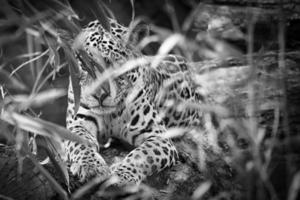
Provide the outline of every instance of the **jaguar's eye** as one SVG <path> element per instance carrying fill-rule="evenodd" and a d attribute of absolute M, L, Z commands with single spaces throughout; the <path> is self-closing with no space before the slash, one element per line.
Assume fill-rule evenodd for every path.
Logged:
<path fill-rule="evenodd" d="M 56 74 L 59 76 L 57 77 L 64 77 L 69 76 L 69 72 L 67 68 L 65 67 L 64 67 L 60 69 L 59 70 Z"/>
<path fill-rule="evenodd" d="M 94 27 L 96 23 L 94 22 L 92 22 L 88 24 L 87 28 L 89 28 Z"/>

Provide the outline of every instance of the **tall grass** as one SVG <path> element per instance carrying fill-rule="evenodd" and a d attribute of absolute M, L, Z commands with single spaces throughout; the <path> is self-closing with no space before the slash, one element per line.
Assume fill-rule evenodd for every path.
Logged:
<path fill-rule="evenodd" d="M 41 108 L 50 102 L 66 96 L 67 88 L 61 89 L 50 86 L 61 70 L 68 70 L 74 91 L 77 110 L 79 105 L 80 95 L 90 94 L 106 82 L 142 65 L 158 68 L 166 54 L 173 53 L 184 56 L 190 64 L 191 72 L 190 80 L 207 102 L 175 104 L 169 101 L 169 106 L 178 106 L 179 110 L 194 108 L 203 112 L 203 126 L 190 129 L 170 129 L 166 135 L 172 138 L 184 137 L 191 138 L 178 144 L 189 148 L 196 156 L 188 159 L 206 177 L 200 182 L 192 183 L 193 193 L 185 197 L 191 199 L 219 199 L 223 198 L 252 199 L 279 199 L 286 198 L 293 200 L 297 198 L 299 187 L 299 175 L 297 163 L 288 154 L 278 155 L 276 149 L 281 147 L 282 143 L 277 136 L 281 130 L 287 139 L 291 138 L 289 123 L 287 72 L 289 67 L 286 62 L 285 31 L 285 17 L 278 19 L 278 42 L 278 49 L 255 50 L 255 32 L 256 24 L 262 16 L 275 14 L 265 13 L 265 9 L 249 8 L 245 11 L 234 8 L 227 8 L 201 3 L 196 4 L 181 24 L 172 1 L 164 2 L 167 14 L 170 18 L 172 30 L 149 23 L 150 35 L 134 40 L 137 51 L 146 51 L 153 42 L 157 45 L 155 55 L 133 59 L 115 68 L 104 71 L 91 88 L 83 94 L 80 94 L 78 68 L 73 53 L 73 41 L 80 31 L 80 18 L 74 11 L 68 2 L 52 0 L 41 3 L 43 10 L 38 10 L 36 5 L 28 1 L 4 1 L 0 13 L 3 18 L 0 22 L 1 33 L 0 38 L 1 55 L 0 76 L 0 126 L 1 130 L 0 138 L 4 137 L 7 144 L 14 144 L 21 164 L 23 158 L 28 157 L 47 179 L 62 199 L 81 198 L 93 185 L 100 184 L 96 178 L 72 194 L 68 191 L 70 182 L 66 164 L 58 156 L 64 154 L 60 143 L 64 139 L 87 143 L 85 140 L 72 134 L 63 127 L 39 117 Z M 67 188 L 61 185 L 37 160 L 35 148 L 44 148 Z M 278 156 L 286 158 L 286 170 L 279 175 L 285 177 L 285 188 L 281 191 L 277 191 L 277 179 L 273 179 L 278 170 L 273 171 Z M 98 3 L 97 16 L 108 30 L 107 17 L 114 17 L 106 4 Z M 235 171 L 235 178 L 227 178 L 228 171 L 215 175 L 223 167 L 223 163 L 230 165 Z M 245 52 L 228 43 L 228 36 L 233 40 L 242 40 L 247 47 Z M 234 22 L 235 13 L 241 13 L 241 18 L 247 24 L 245 33 Z M 133 12 L 129 33 L 135 34 L 133 30 L 142 19 Z M 142 198 L 148 197 L 151 190 L 146 186 L 141 186 L 142 189 L 133 192 L 141 191 Z M 105 191 L 104 185 L 97 191 L 100 196 L 114 195 Z M 262 116 L 268 117 L 266 125 L 259 122 Z M 184 143 L 185 141 L 196 143 L 196 149 Z M 134 11 L 134 1 L 128 1 Z M 280 16 L 285 16 L 279 6 Z M 220 147 L 220 143 L 226 143 L 226 147 Z M 133 94 L 128 96 L 127 102 L 129 102 Z M 215 116 L 218 126 L 213 123 Z M 244 149 L 242 140 L 247 142 Z M 175 77 L 170 83 L 180 77 Z M 36 141 L 31 143 L 31 138 Z"/>

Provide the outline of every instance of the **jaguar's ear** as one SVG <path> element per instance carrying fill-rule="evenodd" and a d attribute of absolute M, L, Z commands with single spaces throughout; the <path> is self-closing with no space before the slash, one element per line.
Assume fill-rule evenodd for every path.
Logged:
<path fill-rule="evenodd" d="M 137 19 L 137 20 L 132 21 L 129 26 L 127 35 L 126 40 L 127 38 L 127 43 L 132 45 L 135 46 L 143 39 L 149 35 L 150 31 L 150 27 L 146 21 L 141 19 Z"/>

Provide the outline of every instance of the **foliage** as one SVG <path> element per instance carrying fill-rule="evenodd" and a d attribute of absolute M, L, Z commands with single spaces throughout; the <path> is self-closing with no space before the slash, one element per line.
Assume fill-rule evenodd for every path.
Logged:
<path fill-rule="evenodd" d="M 283 143 L 278 137 L 279 132 L 283 133 L 287 139 L 291 139 L 289 123 L 286 80 L 289 69 L 287 62 L 283 19 L 279 19 L 277 48 L 256 50 L 254 28 L 265 10 L 249 8 L 232 12 L 221 7 L 192 1 L 195 5 L 183 22 L 179 23 L 172 1 L 165 1 L 165 7 L 173 27 L 169 29 L 151 24 L 147 26 L 141 25 L 143 18 L 135 15 L 133 10 L 128 42 L 133 44 L 141 52 L 156 51 L 152 56 L 130 60 L 123 65 L 104 71 L 87 93 L 92 93 L 101 86 L 108 92 L 113 92 L 113 88 L 107 89 L 107 81 L 141 65 L 149 64 L 156 69 L 166 54 L 173 53 L 182 55 L 190 62 L 193 73 L 192 79 L 209 103 L 198 104 L 184 103 L 177 105 L 170 101 L 168 106 L 178 106 L 178 109 L 196 108 L 206 113 L 213 113 L 216 117 L 218 125 L 217 130 L 211 123 L 209 116 L 204 123 L 206 132 L 214 133 L 208 142 L 214 153 L 210 154 L 203 150 L 208 141 L 203 141 L 203 126 L 193 130 L 174 129 L 167 132 L 165 136 L 176 138 L 186 135 L 197 145 L 196 150 L 183 144 L 178 144 L 192 149 L 184 151 L 197 155 L 191 159 L 200 171 L 205 171 L 221 157 L 235 168 L 237 172 L 236 181 L 243 186 L 246 191 L 238 189 L 214 191 L 215 180 L 207 175 L 203 181 L 198 183 L 191 196 L 186 198 L 197 199 L 215 199 L 232 197 L 250 199 L 279 199 L 283 196 L 291 200 L 296 199 L 299 188 L 299 169 L 292 160 L 286 159 L 287 172 L 282 173 L 287 176 L 286 194 L 278 194 L 271 179 L 274 160 L 278 155 L 276 151 Z M 78 109 L 80 98 L 79 73 L 73 50 L 74 41 L 80 30 L 80 18 L 72 8 L 68 1 L 49 0 L 42 3 L 34 3 L 30 1 L 17 0 L 15 1 L 4 1 L 0 11 L 2 18 L 0 22 L 1 33 L 0 38 L 1 55 L 0 76 L 1 91 L 0 106 L 0 139 L 5 138 L 6 143 L 15 145 L 20 166 L 24 158 L 29 158 L 45 177 L 62 199 L 69 199 L 70 180 L 66 165 L 59 156 L 64 154 L 60 144 L 62 140 L 72 140 L 87 144 L 85 140 L 72 134 L 62 126 L 41 118 L 40 113 L 43 106 L 60 98 L 65 98 L 67 89 L 55 87 L 54 82 L 61 71 L 68 71 L 74 91 L 76 105 Z M 44 149 L 60 178 L 54 178 L 39 162 L 37 149 Z M 106 29 L 109 29 L 107 17 L 114 17 L 106 4 L 96 3 L 97 17 Z M 96 178 L 71 194 L 71 198 L 80 198 L 101 181 Z M 141 195 L 145 200 L 149 195 L 149 187 L 143 185 L 139 188 L 129 188 L 127 192 Z M 233 18 L 237 13 L 243 13 L 244 19 L 248 24 L 245 28 L 248 32 L 244 33 Z M 225 133 L 223 139 L 230 147 L 228 154 L 222 154 L 218 142 L 220 133 Z M 246 45 L 246 53 L 230 44 L 228 39 L 233 40 L 242 40 Z M 113 194 L 106 191 L 105 187 L 112 183 L 104 182 L 98 191 L 98 195 L 105 197 Z M 246 150 L 242 150 L 234 137 L 247 141 Z M 266 113 L 269 118 L 266 124 L 260 124 L 260 117 Z M 91 66 L 88 59 L 82 56 L 87 68 Z M 135 1 L 128 1 L 134 11 Z M 211 10 L 219 10 L 221 14 L 212 14 Z M 127 99 L 129 103 L 134 94 L 130 94 Z M 290 167 L 296 167 L 297 172 L 289 170 Z M 216 154 L 217 159 L 207 158 Z M 102 71 L 102 63 L 96 63 Z M 151 44 L 156 44 L 157 48 L 152 48 Z M 233 131 L 238 136 L 231 136 Z M 96 69 L 88 69 L 91 73 Z M 216 166 L 211 169 L 219 170 Z M 58 179 L 63 180 L 61 185 Z M 143 37 L 138 37 L 146 32 Z M 150 26 L 150 32 L 146 31 Z"/>

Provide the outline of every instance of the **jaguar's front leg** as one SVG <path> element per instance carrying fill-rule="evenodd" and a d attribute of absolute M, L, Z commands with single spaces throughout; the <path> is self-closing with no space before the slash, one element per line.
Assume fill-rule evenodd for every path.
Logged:
<path fill-rule="evenodd" d="M 112 167 L 112 172 L 119 178 L 118 185 L 138 184 L 148 176 L 161 171 L 166 168 L 174 165 L 178 159 L 178 155 L 176 150 L 172 143 L 169 139 L 164 138 L 160 136 L 151 136 L 135 149 L 128 154 L 122 162 Z"/>
<path fill-rule="evenodd" d="M 90 131 L 84 127 L 79 125 L 74 126 L 69 129 L 73 133 L 82 137 L 91 143 L 90 145 L 81 144 L 77 142 L 67 141 L 64 142 L 64 145 L 67 157 L 67 163 L 69 164 L 69 168 L 72 174 L 78 176 L 81 182 L 84 182 L 96 176 L 101 177 L 104 179 L 108 178 L 111 174 L 107 164 L 98 152 L 98 146 L 95 142 L 95 139 L 91 135 Z"/>
<path fill-rule="evenodd" d="M 122 162 L 115 165 L 111 168 L 113 173 L 119 178 L 119 185 L 122 185 L 130 183 L 138 184 L 148 176 L 149 176 L 175 164 L 178 159 L 178 155 L 175 147 L 170 139 L 164 137 L 163 134 L 166 130 L 164 126 L 158 117 L 157 112 L 153 106 L 149 102 L 146 97 L 142 97 L 126 106 L 126 108 L 119 120 L 124 123 L 121 127 L 123 127 L 118 137 L 126 141 L 136 147 L 136 148 L 129 153 Z"/>
<path fill-rule="evenodd" d="M 71 173 L 78 176 L 81 182 L 87 181 L 91 178 L 96 176 L 101 177 L 104 179 L 108 178 L 111 174 L 110 170 L 108 166 L 102 157 L 99 153 L 99 145 L 97 139 L 99 134 L 103 134 L 103 130 L 104 126 L 101 116 L 97 114 L 97 108 L 100 107 L 98 100 L 92 95 L 88 96 L 82 95 L 79 109 L 77 113 L 74 112 L 74 104 L 72 86 L 70 83 L 69 90 L 68 99 L 67 122 L 67 127 L 72 133 L 77 135 L 87 140 L 91 144 L 86 145 L 76 142 L 69 141 L 65 141 L 64 144 L 66 155 L 65 159 L 69 166 Z M 88 86 L 87 82 L 82 81 L 81 84 L 82 88 L 80 89 L 85 90 L 84 86 Z M 88 80 L 88 78 L 84 76 L 84 80 Z"/>

